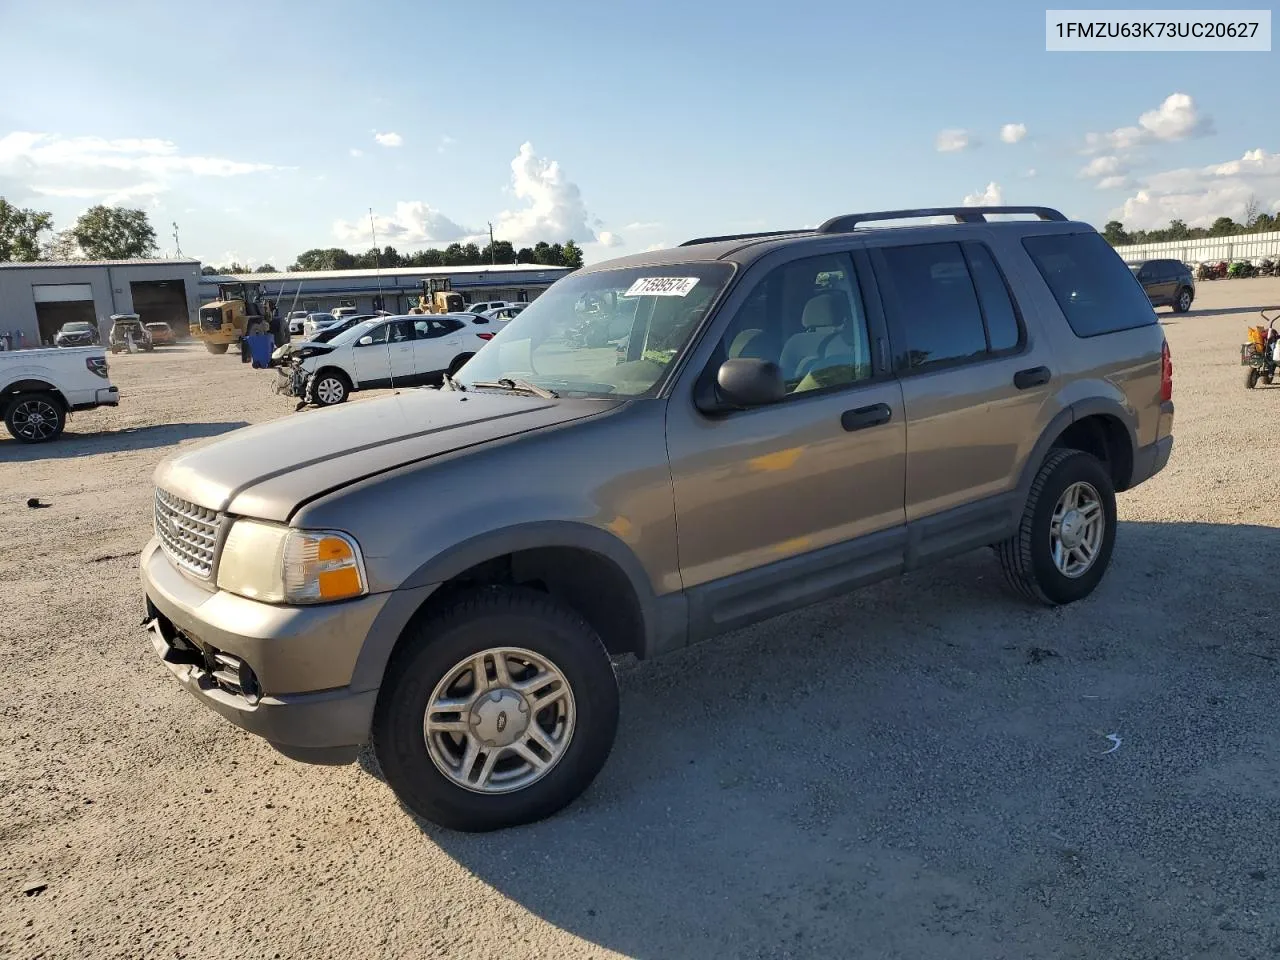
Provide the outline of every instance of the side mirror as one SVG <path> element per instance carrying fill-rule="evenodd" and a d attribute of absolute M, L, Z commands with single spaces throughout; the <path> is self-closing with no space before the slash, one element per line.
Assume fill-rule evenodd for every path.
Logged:
<path fill-rule="evenodd" d="M 772 361 L 754 358 L 733 358 L 724 362 L 717 372 L 715 393 L 718 408 L 748 408 L 780 402 L 786 395 L 785 383 L 780 367 Z"/>
<path fill-rule="evenodd" d="M 358 340 L 358 345 L 363 346 L 371 346 L 373 343 L 373 339 L 371 335 L 366 335 Z"/>

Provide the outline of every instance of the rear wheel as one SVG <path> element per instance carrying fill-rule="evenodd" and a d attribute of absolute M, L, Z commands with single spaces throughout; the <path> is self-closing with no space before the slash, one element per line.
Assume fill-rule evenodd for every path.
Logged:
<path fill-rule="evenodd" d="M 1245 389 L 1254 389 L 1259 378 L 1259 371 L 1255 368 L 1252 367 L 1247 369 L 1245 376 Z"/>
<path fill-rule="evenodd" d="M 306 399 L 308 403 L 319 406 L 330 406 L 339 404 L 347 400 L 351 391 L 351 383 L 345 374 L 338 370 L 324 369 L 311 377 L 306 388 Z"/>
<path fill-rule="evenodd" d="M 618 717 L 618 688 L 609 657 L 595 631 L 572 609 L 537 591 L 502 587 L 472 594 L 413 628 L 392 659 L 380 691 L 373 726 L 373 746 L 384 775 L 402 803 L 419 816 L 446 827 L 466 831 L 492 830 L 540 820 L 562 809 L 584 791 L 605 763 L 614 739 Z"/>
<path fill-rule="evenodd" d="M 61 402 L 54 395 L 47 393 L 24 393 L 15 397 L 5 411 L 5 424 L 11 435 L 21 443 L 42 443 L 55 439 L 63 432 L 66 414 Z"/>
<path fill-rule="evenodd" d="M 465 353 L 454 358 L 447 369 L 448 375 L 452 377 L 475 355 L 472 353 Z"/>
<path fill-rule="evenodd" d="M 1190 309 L 1192 301 L 1192 294 L 1189 289 L 1183 288 L 1178 294 L 1173 306 L 1175 312 L 1180 313 L 1186 313 Z"/>
<path fill-rule="evenodd" d="M 228 348 L 228 344 L 205 343 L 205 348 L 210 354 L 219 355 L 223 355 L 227 353 Z"/>
<path fill-rule="evenodd" d="M 1114 545 L 1116 518 L 1114 486 L 1104 465 L 1089 453 L 1068 449 L 1056 449 L 1045 459 L 1033 482 L 1016 535 L 996 546 L 1003 573 L 1012 587 L 1027 598 L 1051 605 L 1066 604 L 1086 597 L 1096 588 L 1107 568 Z"/>

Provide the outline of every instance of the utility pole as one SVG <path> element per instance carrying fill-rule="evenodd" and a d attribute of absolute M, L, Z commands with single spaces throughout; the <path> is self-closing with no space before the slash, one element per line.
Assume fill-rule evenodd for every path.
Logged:
<path fill-rule="evenodd" d="M 173 232 L 173 238 L 175 242 L 175 257 L 179 258 L 182 256 L 179 239 L 179 232 L 177 222 L 172 222 Z"/>
<path fill-rule="evenodd" d="M 494 237 L 492 223 L 488 222 L 490 242 L 489 246 L 491 258 L 491 266 L 496 264 L 496 254 L 494 248 Z"/>

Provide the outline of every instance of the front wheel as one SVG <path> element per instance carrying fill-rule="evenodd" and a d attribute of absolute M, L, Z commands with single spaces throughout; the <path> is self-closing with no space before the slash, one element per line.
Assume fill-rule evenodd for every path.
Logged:
<path fill-rule="evenodd" d="M 1245 376 L 1245 388 L 1251 390 L 1255 388 L 1260 375 L 1257 369 L 1252 367 L 1247 369 Z"/>
<path fill-rule="evenodd" d="M 1116 520 L 1114 484 L 1105 466 L 1091 454 L 1071 449 L 1053 449 L 1034 478 L 1017 533 L 997 546 L 997 555 L 1008 583 L 1024 597 L 1050 605 L 1066 604 L 1087 597 L 1096 587 L 1107 569 L 1114 545 Z"/>
<path fill-rule="evenodd" d="M 205 348 L 210 354 L 217 355 L 223 355 L 227 353 L 228 349 L 228 344 L 205 343 Z"/>
<path fill-rule="evenodd" d="M 345 402 L 348 398 L 351 388 L 350 381 L 340 371 L 330 370 L 323 370 L 310 378 L 306 390 L 306 399 L 308 403 L 319 406 L 331 406 Z"/>
<path fill-rule="evenodd" d="M 55 439 L 64 431 L 66 412 L 58 398 L 48 393 L 27 393 L 16 396 L 9 405 L 4 416 L 6 426 L 11 435 L 21 443 L 44 443 Z"/>
<path fill-rule="evenodd" d="M 1192 295 L 1189 289 L 1184 288 L 1179 293 L 1173 306 L 1175 312 L 1180 313 L 1185 313 L 1189 311 L 1192 303 Z"/>
<path fill-rule="evenodd" d="M 535 590 L 500 588 L 473 593 L 411 629 L 392 659 L 379 694 L 373 727 L 373 747 L 385 778 L 405 807 L 417 815 L 447 828 L 476 832 L 534 822 L 554 814 L 574 800 L 589 786 L 608 758 L 616 732 L 619 704 L 617 683 L 609 657 L 598 635 L 574 610 Z"/>
<path fill-rule="evenodd" d="M 454 358 L 447 369 L 447 374 L 452 377 L 475 355 L 472 353 L 464 353 Z"/>

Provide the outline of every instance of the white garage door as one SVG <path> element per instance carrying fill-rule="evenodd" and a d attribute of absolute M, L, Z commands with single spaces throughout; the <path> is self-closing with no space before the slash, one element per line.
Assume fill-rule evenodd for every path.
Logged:
<path fill-rule="evenodd" d="M 88 284 L 48 284 L 44 285 L 33 285 L 34 303 L 52 303 L 82 301 L 93 301 L 92 285 Z"/>

